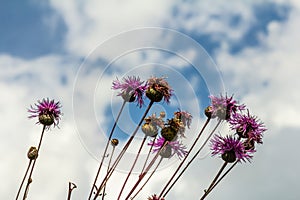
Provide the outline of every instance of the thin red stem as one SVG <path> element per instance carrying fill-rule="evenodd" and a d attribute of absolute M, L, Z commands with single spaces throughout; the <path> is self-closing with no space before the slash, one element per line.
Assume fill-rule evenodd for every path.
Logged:
<path fill-rule="evenodd" d="M 27 175 L 29 171 L 30 167 L 32 163 L 32 162 L 31 158 L 28 164 L 28 166 L 26 170 L 25 174 L 23 178 L 20 186 L 17 194 L 16 199 L 17 200 L 19 196 L 23 185 L 25 181 Z"/>
<path fill-rule="evenodd" d="M 216 181 L 216 182 L 210 189 L 206 191 L 206 196 L 217 186 L 220 182 L 233 168 L 238 162 L 237 160 L 222 176 L 217 180 L 219 181 Z"/>
<path fill-rule="evenodd" d="M 142 174 L 145 168 L 150 156 L 151 152 L 153 148 L 153 145 L 151 145 L 148 152 L 147 156 L 142 169 L 141 171 L 141 175 Z M 157 134 L 153 139 L 152 144 L 154 144 L 155 140 L 157 136 Z"/>
<path fill-rule="evenodd" d="M 222 166 L 213 180 L 208 188 L 205 192 L 204 194 L 200 199 L 200 200 L 204 200 L 205 198 L 212 189 L 212 188 L 218 179 L 221 174 L 227 165 L 229 163 L 225 161 L 223 165 Z"/>
<path fill-rule="evenodd" d="M 32 177 L 31 179 L 33 172 L 36 162 L 37 158 L 35 158 L 33 162 L 32 168 L 31 168 L 30 172 L 26 186 L 23 197 L 23 200 L 24 200 L 28 197 L 27 196 L 29 190 L 29 186 L 32 181 Z M 46 125 L 44 125 L 42 131 L 40 138 L 39 143 L 37 150 L 37 156 L 39 153 L 39 151 L 41 147 L 42 141 L 46 127 Z"/>
<path fill-rule="evenodd" d="M 181 162 L 180 165 L 179 165 L 174 173 L 165 186 L 161 192 L 160 195 L 161 196 L 165 191 L 170 184 L 172 180 L 173 180 L 180 169 L 188 157 L 194 147 L 198 141 L 202 134 L 204 130 L 208 124 L 210 120 L 210 118 L 208 118 L 202 128 L 194 142 L 190 148 L 188 152 L 184 158 Z"/>
<path fill-rule="evenodd" d="M 157 159 L 163 149 L 168 143 L 168 141 L 164 141 L 164 142 L 160 149 L 156 154 L 147 167 L 144 172 L 140 175 L 138 180 L 133 187 L 125 199 L 125 200 L 129 199 L 131 194 L 132 194 L 139 184 L 149 171 Z"/>
<path fill-rule="evenodd" d="M 114 145 L 113 147 L 109 161 L 108 166 L 107 172 L 109 170 L 113 155 L 114 155 L 115 147 Z M 102 196 L 102 200 L 104 200 L 106 187 L 107 183 L 106 181 L 105 187 L 104 185 Z"/>
<path fill-rule="evenodd" d="M 112 166 L 109 171 L 104 178 L 101 184 L 97 190 L 97 191 L 93 199 L 94 200 L 96 200 L 100 192 L 103 188 L 108 179 L 110 178 L 118 164 L 128 148 L 135 136 L 140 127 L 144 120 L 144 119 L 148 113 L 154 102 L 152 101 L 151 101 L 148 106 L 138 125 L 127 142 L 118 156 L 115 161 L 112 165 Z"/>
<path fill-rule="evenodd" d="M 176 183 L 183 174 L 194 160 L 199 154 L 202 150 L 213 134 L 219 125 L 220 125 L 221 121 L 220 119 L 214 128 L 206 139 L 205 141 L 199 149 L 192 158 L 187 164 L 185 167 L 177 177 L 168 189 L 164 194 L 161 191 L 161 195 L 160 193 L 159 198 L 163 195 L 164 198 Z"/>
<path fill-rule="evenodd" d="M 147 138 L 146 134 L 141 144 L 137 154 L 130 170 L 124 182 L 118 197 L 118 200 L 119 200 L 121 196 L 127 182 L 137 162 L 137 161 L 142 149 Z"/>
<path fill-rule="evenodd" d="M 141 187 L 131 199 L 132 200 L 139 194 L 139 192 L 143 191 L 142 190 L 149 181 L 153 175 L 154 173 L 157 169 L 161 163 L 163 159 L 163 157 L 161 157 L 161 158 L 152 172 L 148 178 L 145 182 Z"/>
<path fill-rule="evenodd" d="M 106 154 L 108 149 L 109 143 L 110 142 L 113 135 L 113 133 L 116 127 L 117 123 L 124 108 L 126 103 L 126 101 L 124 100 L 117 117 L 112 128 L 107 141 L 104 152 L 103 151 L 103 156 L 102 156 L 100 164 L 94 180 L 93 185 L 90 192 L 88 199 L 89 200 L 90 200 L 94 189 L 94 185 L 95 186 L 99 175 L 104 161 L 105 157 Z"/>

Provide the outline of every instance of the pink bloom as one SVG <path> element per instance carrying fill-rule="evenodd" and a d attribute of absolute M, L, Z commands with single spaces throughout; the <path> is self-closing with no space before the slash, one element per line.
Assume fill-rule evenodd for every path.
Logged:
<path fill-rule="evenodd" d="M 236 159 L 239 161 L 245 161 L 243 162 L 249 161 L 250 163 L 250 161 L 253 156 L 252 154 L 256 151 L 252 149 L 250 149 L 246 150 L 244 144 L 239 140 L 235 138 L 231 135 L 227 135 L 226 137 L 223 137 L 219 135 L 215 135 L 211 140 L 211 145 L 212 155 L 221 155 L 223 159 L 223 157 L 224 155 L 230 153 L 234 156 L 234 160 Z"/>
<path fill-rule="evenodd" d="M 137 101 L 139 106 L 142 107 L 143 103 L 144 103 L 143 98 L 144 93 L 147 88 L 147 86 L 145 83 L 143 86 L 144 81 L 140 81 L 140 79 L 139 77 L 131 76 L 126 77 L 128 78 L 123 78 L 123 82 L 119 81 L 118 79 L 113 81 L 113 84 L 112 89 L 116 90 L 119 89 L 122 91 L 117 95 L 124 97 L 123 98 L 126 96 L 130 96 L 129 97 L 127 100 L 131 102 L 130 100 L 132 96 L 133 100 L 131 101 Z"/>
<path fill-rule="evenodd" d="M 60 108 L 61 108 L 60 102 L 56 102 L 53 100 L 50 101 L 48 97 L 47 99 L 43 99 L 42 101 L 38 101 L 37 105 L 36 103 L 35 106 L 36 107 L 30 106 L 30 109 L 28 109 L 28 112 L 32 114 L 28 117 L 30 118 L 33 118 L 42 116 L 43 115 L 47 115 L 53 120 L 54 126 L 57 126 L 59 123 L 61 112 Z"/>
<path fill-rule="evenodd" d="M 175 141 L 169 141 L 166 147 L 168 146 L 170 147 L 172 151 L 171 155 L 172 157 L 175 153 L 179 158 L 179 159 L 183 158 L 187 153 L 186 147 L 181 143 L 177 140 L 173 140 Z M 165 140 L 163 137 L 159 137 L 155 142 L 152 141 L 147 144 L 149 145 L 153 145 L 153 151 L 154 153 L 157 152 L 163 147 Z"/>
<path fill-rule="evenodd" d="M 231 118 L 232 114 L 245 109 L 245 105 L 239 105 L 236 100 L 233 99 L 233 96 L 229 97 L 223 97 L 222 95 L 219 97 L 217 97 L 212 95 L 208 97 L 211 99 L 212 114 L 212 118 L 216 117 L 220 118 L 218 119 L 228 120 Z"/>

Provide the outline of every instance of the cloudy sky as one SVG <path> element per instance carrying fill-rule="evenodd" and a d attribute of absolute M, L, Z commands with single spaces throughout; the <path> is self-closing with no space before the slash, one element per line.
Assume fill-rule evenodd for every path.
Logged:
<path fill-rule="evenodd" d="M 295 200 L 300 198 L 299 186 L 299 175 L 300 161 L 297 150 L 300 129 L 299 118 L 300 101 L 299 86 L 300 42 L 299 37 L 300 5 L 297 0 L 285 1 L 281 0 L 227 1 L 223 0 L 209 1 L 163 1 L 113 0 L 109 1 L 57 0 L 40 1 L 34 0 L 20 1 L 1 1 L 0 12 L 0 85 L 2 97 L 0 101 L 1 140 L 0 151 L 0 176 L 3 182 L 0 189 L 0 199 L 14 199 L 28 163 L 26 156 L 29 146 L 37 146 L 42 127 L 27 118 L 27 109 L 38 100 L 48 97 L 61 102 L 63 115 L 58 128 L 53 128 L 46 132 L 30 189 L 28 199 L 66 199 L 69 180 L 79 186 L 73 193 L 72 199 L 86 200 L 96 172 L 106 136 L 123 102 L 116 92 L 111 90 L 111 83 L 117 77 L 121 78 L 128 75 L 136 75 L 145 80 L 151 76 L 166 76 L 175 91 L 170 104 L 160 103 L 154 105 L 150 113 L 165 111 L 169 119 L 177 108 L 190 111 L 194 115 L 192 127 L 187 133 L 188 138 L 184 141 L 188 146 L 201 127 L 204 121 L 203 110 L 209 103 L 208 95 L 227 92 L 249 107 L 249 111 L 264 121 L 268 129 L 264 138 L 264 144 L 259 147 L 251 164 L 238 165 L 207 199 L 241 199 L 250 200 L 280 199 Z M 206 148 L 186 174 L 168 195 L 166 199 L 199 199 L 222 163 L 220 159 L 210 157 Z M 126 107 L 120 121 L 116 134 L 122 145 L 137 123 L 145 108 L 140 109 L 133 104 Z M 114 184 L 123 181 L 129 167 L 128 163 L 135 153 L 135 149 L 141 140 L 142 134 L 140 133 L 118 168 L 118 172 L 108 184 L 106 199 L 114 200 L 122 184 Z M 164 162 L 153 179 L 137 199 L 145 199 L 151 194 L 160 192 L 178 161 L 174 158 Z M 138 176 L 133 176 L 129 184 L 134 182 Z M 225 127 L 218 132 L 227 131 Z M 131 188 L 127 187 L 125 193 Z"/>

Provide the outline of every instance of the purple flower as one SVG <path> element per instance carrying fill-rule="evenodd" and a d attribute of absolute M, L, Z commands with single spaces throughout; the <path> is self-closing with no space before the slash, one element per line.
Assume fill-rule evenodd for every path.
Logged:
<path fill-rule="evenodd" d="M 223 119 L 228 120 L 231 118 L 232 114 L 238 112 L 236 111 L 241 111 L 245 109 L 245 105 L 238 105 L 237 101 L 233 99 L 233 96 L 229 97 L 223 97 L 222 95 L 219 97 L 217 97 L 212 95 L 208 97 L 211 99 L 211 106 L 212 118 L 217 117 L 220 119 Z"/>
<path fill-rule="evenodd" d="M 179 159 L 183 158 L 187 153 L 186 147 L 181 143 L 177 140 L 173 140 L 175 141 L 169 141 L 167 145 L 165 147 L 167 151 L 171 149 L 170 156 L 166 156 L 166 157 L 170 157 L 174 155 L 175 153 L 179 158 Z M 152 141 L 148 143 L 148 145 L 152 145 L 154 147 L 153 149 L 153 153 L 157 152 L 161 149 L 164 144 L 165 140 L 163 137 L 159 137 L 155 142 Z"/>
<path fill-rule="evenodd" d="M 262 143 L 262 134 L 267 130 L 262 122 L 255 116 L 251 116 L 247 110 L 247 114 L 234 113 L 232 117 L 229 121 L 232 130 L 236 130 L 237 134 L 242 138 L 247 138 L 248 142 L 253 141 L 257 143 Z"/>
<path fill-rule="evenodd" d="M 112 89 L 116 90 L 118 89 L 122 90 L 121 91 L 118 95 L 123 97 L 124 100 L 130 102 L 137 101 L 139 106 L 142 107 L 143 103 L 144 103 L 143 98 L 144 93 L 147 88 L 147 84 L 144 84 L 144 81 L 140 81 L 140 78 L 135 76 L 128 76 L 127 78 L 123 78 L 123 82 L 120 82 L 118 79 L 113 81 L 113 84 Z"/>
<path fill-rule="evenodd" d="M 237 159 L 238 161 L 242 161 L 246 162 L 247 161 L 251 162 L 250 161 L 253 156 L 252 154 L 256 151 L 252 149 L 246 150 L 244 144 L 239 140 L 230 135 L 223 137 L 219 135 L 215 135 L 211 140 L 211 146 L 212 154 L 213 156 L 218 154 L 221 155 L 222 159 L 228 162 L 233 162 Z"/>
<path fill-rule="evenodd" d="M 39 117 L 39 122 L 40 123 L 49 127 L 50 125 L 54 124 L 54 126 L 57 126 L 59 123 L 61 113 L 62 114 L 60 109 L 61 107 L 60 102 L 56 102 L 53 100 L 50 101 L 48 97 L 47 99 L 43 99 L 42 101 L 38 101 L 37 105 L 36 103 L 34 108 L 32 105 L 28 111 L 32 114 L 28 117 L 31 118 Z"/>
<path fill-rule="evenodd" d="M 148 200 L 166 200 L 163 198 L 158 198 L 156 194 L 155 194 L 150 197 L 148 197 Z"/>
<path fill-rule="evenodd" d="M 155 77 L 152 77 L 148 79 L 148 88 L 146 92 L 146 96 L 152 101 L 156 102 L 160 102 L 163 98 L 165 102 L 169 103 L 172 95 L 172 91 L 173 91 L 168 83 L 165 79 L 164 77 L 159 78 Z"/>

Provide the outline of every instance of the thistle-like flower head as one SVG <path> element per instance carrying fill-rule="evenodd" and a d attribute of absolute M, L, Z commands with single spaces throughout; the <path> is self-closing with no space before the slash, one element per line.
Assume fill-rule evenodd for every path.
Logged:
<path fill-rule="evenodd" d="M 212 95 L 208 97 L 211 99 L 211 106 L 212 118 L 217 117 L 220 119 L 227 120 L 229 120 L 233 114 L 234 113 L 238 112 L 236 111 L 241 111 L 245 109 L 245 105 L 239 105 L 236 100 L 233 99 L 233 96 L 229 97 L 225 96 L 224 98 L 222 95 L 219 97 L 217 97 Z"/>
<path fill-rule="evenodd" d="M 168 83 L 165 79 L 165 77 L 158 78 L 156 77 L 152 77 L 148 79 L 148 88 L 146 92 L 146 96 L 151 100 L 155 102 L 160 102 L 163 98 L 165 102 L 169 103 L 172 95 L 172 91 L 173 91 Z"/>
<path fill-rule="evenodd" d="M 144 104 L 143 97 L 144 94 L 146 89 L 147 89 L 147 84 L 144 84 L 144 81 L 140 81 L 140 78 L 135 76 L 128 76 L 127 78 L 123 78 L 122 81 L 122 82 L 117 79 L 113 81 L 113 84 L 112 89 L 116 90 L 120 89 L 121 91 L 118 95 L 123 97 L 124 100 L 130 102 L 137 101 L 137 102 L 140 108 Z"/>
<path fill-rule="evenodd" d="M 232 135 L 228 135 L 225 137 L 223 137 L 219 135 L 215 135 L 211 140 L 211 145 L 212 155 L 221 155 L 222 159 L 228 162 L 233 162 L 237 159 L 238 161 L 242 161 L 246 162 L 247 161 L 251 162 L 250 161 L 253 156 L 252 154 L 256 151 L 252 149 L 250 149 L 246 150 L 244 145 L 243 142 L 237 139 L 233 136 Z"/>
<path fill-rule="evenodd" d="M 28 110 L 29 114 L 30 112 L 29 118 L 33 118 L 37 117 L 39 118 L 39 122 L 38 123 L 42 124 L 48 127 L 49 128 L 53 123 L 55 127 L 56 126 L 59 124 L 60 117 L 62 113 L 61 112 L 60 108 L 61 108 L 60 102 L 56 102 L 53 100 L 50 101 L 48 97 L 47 99 L 43 99 L 42 101 L 38 101 L 33 107 L 32 104 Z"/>
<path fill-rule="evenodd" d="M 262 143 L 262 139 L 263 133 L 267 130 L 262 122 L 255 116 L 250 115 L 248 109 L 247 114 L 234 113 L 232 117 L 229 121 L 232 130 L 236 130 L 236 133 L 242 138 L 247 138 L 249 143 L 249 141 L 253 141 L 257 143 Z"/>
<path fill-rule="evenodd" d="M 177 140 L 173 140 L 175 141 L 169 141 L 167 145 L 165 146 L 166 150 L 167 148 L 171 149 L 171 153 L 170 157 L 176 154 L 177 155 L 179 159 L 183 158 L 187 153 L 186 147 L 180 142 Z M 155 141 L 154 142 L 152 141 L 147 144 L 153 146 L 153 153 L 157 152 L 162 148 L 165 143 L 165 139 L 162 137 L 160 137 Z"/>

